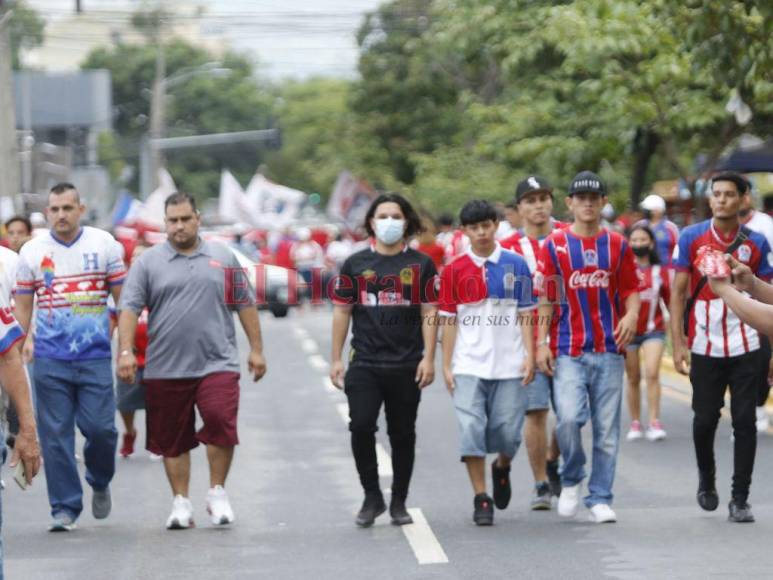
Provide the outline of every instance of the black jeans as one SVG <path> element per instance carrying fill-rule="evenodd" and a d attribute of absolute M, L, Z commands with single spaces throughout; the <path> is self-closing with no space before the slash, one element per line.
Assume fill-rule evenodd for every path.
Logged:
<path fill-rule="evenodd" d="M 729 385 L 731 398 L 731 413 L 734 438 L 734 470 L 732 486 L 732 497 L 744 501 L 748 498 L 756 451 L 756 418 L 755 414 L 759 383 L 760 353 L 756 351 L 739 356 L 727 358 L 716 358 L 692 354 L 690 377 L 693 389 L 692 407 L 694 412 L 693 436 L 698 468 L 704 474 L 713 474 L 715 470 L 714 445 L 715 433 L 724 401 L 725 390 Z"/>
<path fill-rule="evenodd" d="M 407 497 L 415 456 L 415 425 L 421 393 L 415 380 L 416 369 L 388 369 L 375 367 L 355 366 L 348 369 L 345 380 L 345 390 L 349 405 L 351 445 L 361 483 L 366 493 L 380 491 L 375 436 L 380 408 L 384 404 L 388 433 L 392 454 L 393 481 L 392 496 L 403 499 Z"/>

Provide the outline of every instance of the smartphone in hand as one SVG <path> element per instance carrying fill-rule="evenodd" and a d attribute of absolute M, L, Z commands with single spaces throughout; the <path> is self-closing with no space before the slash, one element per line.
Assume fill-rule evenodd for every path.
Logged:
<path fill-rule="evenodd" d="M 15 468 L 13 477 L 16 482 L 23 491 L 27 489 L 28 485 L 25 474 L 24 470 L 24 466 L 23 461 L 19 460 Z"/>

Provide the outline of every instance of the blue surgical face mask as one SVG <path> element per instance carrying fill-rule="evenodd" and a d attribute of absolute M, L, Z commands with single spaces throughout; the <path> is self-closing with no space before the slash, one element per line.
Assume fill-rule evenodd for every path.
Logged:
<path fill-rule="evenodd" d="M 375 219 L 375 234 L 377 239 L 386 245 L 393 245 L 403 238 L 405 227 L 405 220 L 390 218 Z"/>

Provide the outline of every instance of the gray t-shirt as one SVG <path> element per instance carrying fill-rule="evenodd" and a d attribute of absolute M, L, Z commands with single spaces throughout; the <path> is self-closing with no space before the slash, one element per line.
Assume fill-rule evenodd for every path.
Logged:
<path fill-rule="evenodd" d="M 225 245 L 201 240 L 197 249 L 190 255 L 179 254 L 167 241 L 146 251 L 132 264 L 120 297 L 120 310 L 127 309 L 139 315 L 146 306 L 149 310 L 148 329 L 148 341 L 144 379 L 199 378 L 215 372 L 230 371 L 239 372 L 239 365 L 233 317 L 233 310 L 254 306 L 254 297 L 248 288 L 237 296 L 239 304 L 226 304 L 226 278 L 229 274 L 228 268 L 241 268 L 235 256 Z M 236 283 L 245 281 L 243 275 Z"/>

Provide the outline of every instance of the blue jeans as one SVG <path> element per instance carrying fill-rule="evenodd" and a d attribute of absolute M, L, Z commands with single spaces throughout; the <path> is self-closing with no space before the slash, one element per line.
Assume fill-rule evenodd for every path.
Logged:
<path fill-rule="evenodd" d="M 523 387 L 521 379 L 488 380 L 469 375 L 456 374 L 454 378 L 455 386 L 453 396 L 460 432 L 460 457 L 485 457 L 487 453 L 500 453 L 511 458 L 515 456 L 521 442 L 521 433 L 528 401 L 527 389 Z"/>
<path fill-rule="evenodd" d="M 619 446 L 621 405 L 623 385 L 624 357 L 613 353 L 585 353 L 578 357 L 560 356 L 556 360 L 554 383 L 554 394 L 557 418 L 557 439 L 564 462 L 561 475 L 563 486 L 573 486 L 582 482 L 586 475 L 585 469 L 586 459 L 582 444 L 581 429 L 590 418 L 593 429 L 593 447 L 591 475 L 584 503 L 588 507 L 598 504 L 611 504 L 613 499 L 612 489 Z"/>
<path fill-rule="evenodd" d="M 33 381 L 36 394 L 38 427 L 52 517 L 64 513 L 75 519 L 81 514 L 83 493 L 75 458 L 75 424 L 85 437 L 84 456 L 87 483 L 96 491 L 107 488 L 114 474 L 117 433 L 115 425 L 115 401 L 110 359 L 75 361 L 36 358 L 33 370 Z"/>

